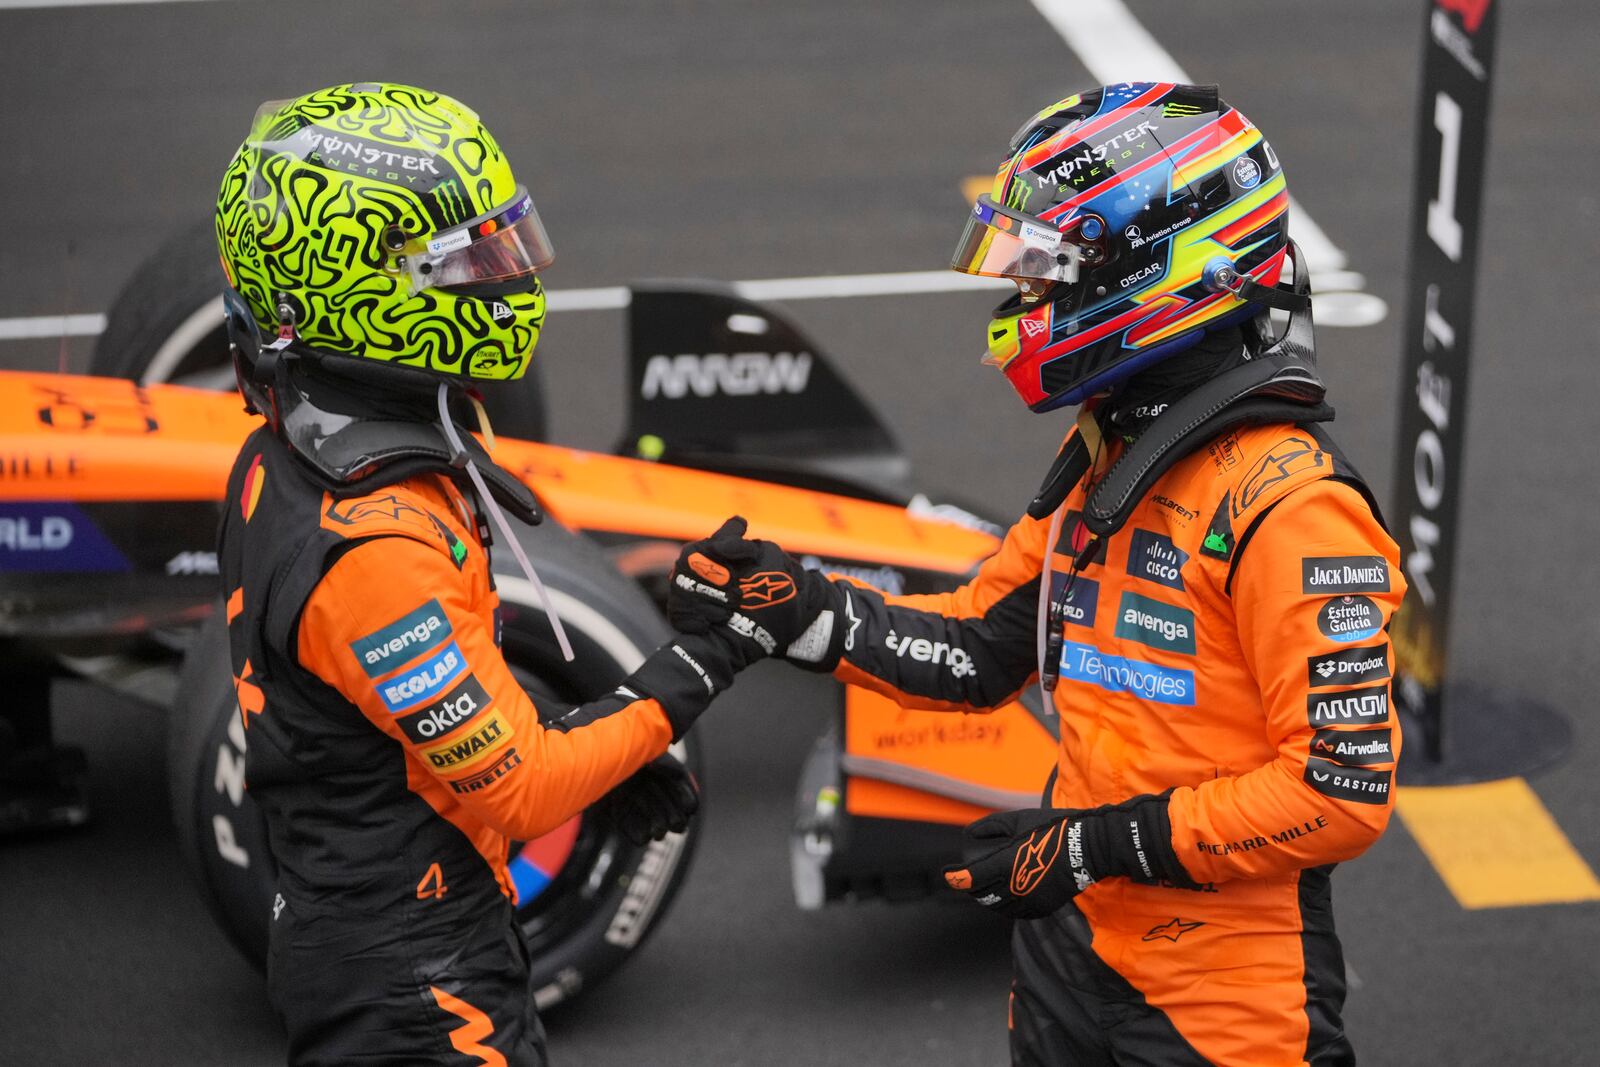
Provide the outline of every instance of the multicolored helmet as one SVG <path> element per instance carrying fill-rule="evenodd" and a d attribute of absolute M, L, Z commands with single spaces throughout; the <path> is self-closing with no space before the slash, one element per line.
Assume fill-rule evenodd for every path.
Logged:
<path fill-rule="evenodd" d="M 528 192 L 518 184 L 500 148 L 474 112 L 446 95 L 397 84 L 356 82 L 264 104 L 224 175 L 218 199 L 216 227 L 223 270 L 260 330 L 269 338 L 291 331 L 295 341 L 318 352 L 411 368 L 452 379 L 513 380 L 525 374 L 543 326 L 546 299 L 537 272 L 550 264 L 554 253 Z"/>
<path fill-rule="evenodd" d="M 1247 117 L 1219 100 L 1216 87 L 1147 82 L 1111 85 L 1067 98 L 1032 116 L 1013 137 L 989 193 L 979 198 L 951 261 L 954 270 L 1016 280 L 1020 292 L 995 310 L 989 329 L 989 356 L 1032 409 L 1040 412 L 1081 401 L 1194 344 L 1206 330 L 1261 314 L 1279 280 L 1286 254 L 1288 193 L 1277 155 Z"/>

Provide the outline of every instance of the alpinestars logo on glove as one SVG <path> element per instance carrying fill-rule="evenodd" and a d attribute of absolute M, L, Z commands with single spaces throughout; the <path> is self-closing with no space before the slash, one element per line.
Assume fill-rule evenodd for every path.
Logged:
<path fill-rule="evenodd" d="M 1034 890 L 1053 865 L 1060 851 L 1062 822 L 1056 822 L 1041 832 L 1036 832 L 1017 850 L 1012 877 L 1011 889 L 1013 896 L 1026 896 Z"/>
<path fill-rule="evenodd" d="M 788 601 L 796 595 L 796 588 L 793 579 L 783 571 L 763 571 L 740 580 L 741 605 L 748 610 L 758 610 Z"/>

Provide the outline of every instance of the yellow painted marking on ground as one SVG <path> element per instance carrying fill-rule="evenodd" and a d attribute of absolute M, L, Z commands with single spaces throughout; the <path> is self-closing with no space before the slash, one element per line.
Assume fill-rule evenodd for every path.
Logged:
<path fill-rule="evenodd" d="M 1600 880 L 1573 847 L 1526 780 L 1516 777 L 1489 782 L 1458 786 L 1402 787 L 1396 791 L 1396 811 L 1462 907 L 1475 909 L 1600 900 Z"/>
<path fill-rule="evenodd" d="M 975 204 L 979 195 L 988 192 L 992 186 L 995 177 L 991 175 L 977 175 L 964 178 L 960 183 L 963 197 L 970 204 Z"/>

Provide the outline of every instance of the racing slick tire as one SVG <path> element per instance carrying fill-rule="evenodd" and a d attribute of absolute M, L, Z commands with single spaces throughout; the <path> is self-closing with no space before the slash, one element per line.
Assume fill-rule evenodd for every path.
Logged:
<path fill-rule="evenodd" d="M 174 236 L 138 265 L 108 311 L 106 328 L 97 340 L 89 362 L 89 374 L 132 379 L 144 384 L 168 383 L 218 390 L 234 390 L 235 380 L 223 320 L 222 292 L 227 284 L 220 265 L 216 238 L 210 221 L 192 226 Z M 547 418 L 539 360 L 533 360 L 522 380 L 487 390 L 484 402 L 496 431 L 507 436 L 536 441 L 546 440 Z"/>
<path fill-rule="evenodd" d="M 687 871 L 701 824 L 697 817 L 687 831 L 641 847 L 632 845 L 593 809 L 537 842 L 513 842 L 511 870 L 519 891 L 518 918 L 529 943 L 536 1000 L 541 1010 L 573 997 L 621 965 L 662 920 Z M 263 816 L 250 799 L 244 776 L 245 730 L 234 698 L 225 629 L 220 611 L 202 626 L 184 661 L 169 739 L 169 787 L 180 847 L 207 905 L 232 942 L 258 967 L 264 965 L 276 874 Z M 672 633 L 639 588 L 614 571 L 598 549 L 549 521 L 539 527 L 522 529 L 520 538 L 549 592 L 577 656 L 572 664 L 563 661 L 546 616 L 526 579 L 497 567 L 503 619 L 503 647 L 508 663 L 541 708 L 567 706 L 603 694 Z M 693 732 L 673 748 L 703 783 L 702 766 Z"/>

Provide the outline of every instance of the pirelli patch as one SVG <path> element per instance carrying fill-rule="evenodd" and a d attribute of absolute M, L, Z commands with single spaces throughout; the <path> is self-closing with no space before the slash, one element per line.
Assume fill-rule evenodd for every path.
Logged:
<path fill-rule="evenodd" d="M 1377 805 L 1387 804 L 1392 780 L 1392 770 L 1377 770 L 1347 767 L 1314 757 L 1308 760 L 1303 778 L 1316 792 L 1338 800 Z"/>
<path fill-rule="evenodd" d="M 450 787 L 456 794 L 465 795 L 485 789 L 520 765 L 522 760 L 516 748 L 512 745 L 489 766 L 463 778 L 449 780 Z"/>
<path fill-rule="evenodd" d="M 481 716 L 471 729 L 447 741 L 424 748 L 420 751 L 432 768 L 439 771 L 454 771 L 467 769 L 481 762 L 508 744 L 514 735 L 513 727 L 497 711 Z"/>
<path fill-rule="evenodd" d="M 1391 730 L 1346 730 L 1325 728 L 1317 730 L 1310 745 L 1310 755 L 1348 766 L 1365 766 L 1390 762 L 1394 759 Z"/>

